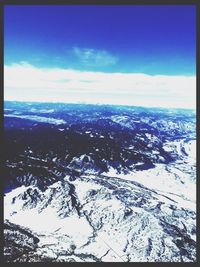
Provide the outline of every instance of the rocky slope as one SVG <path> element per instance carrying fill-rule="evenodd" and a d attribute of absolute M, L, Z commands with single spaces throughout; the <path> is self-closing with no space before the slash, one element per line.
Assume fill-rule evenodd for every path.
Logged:
<path fill-rule="evenodd" d="M 4 251 L 5 261 L 8 262 L 12 262 L 19 261 L 19 259 L 23 258 L 23 259 L 27 258 L 30 253 L 34 253 L 36 250 L 39 239 L 31 233 L 30 234 L 30 230 L 26 230 L 21 226 L 11 223 L 7 220 L 5 220 L 4 227 Z"/>

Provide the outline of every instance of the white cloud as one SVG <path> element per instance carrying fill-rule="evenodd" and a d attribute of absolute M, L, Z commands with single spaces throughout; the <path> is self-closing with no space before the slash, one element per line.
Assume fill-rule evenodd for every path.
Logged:
<path fill-rule="evenodd" d="M 54 68 L 38 68 L 25 62 L 18 63 L 20 64 L 4 65 L 4 96 L 5 100 L 31 101 L 62 102 L 75 103 L 79 102 L 94 103 L 119 104 L 142 106 L 163 107 L 167 107 L 196 108 L 196 80 L 195 76 L 184 76 L 150 75 L 139 73 L 110 73 L 81 71 L 68 69 Z"/>
<path fill-rule="evenodd" d="M 74 47 L 73 50 L 74 54 L 77 56 L 81 63 L 82 63 L 87 66 L 103 66 L 112 65 L 116 64 L 117 60 L 117 58 L 106 51 L 104 50 L 100 50 L 88 48 L 82 48 Z"/>

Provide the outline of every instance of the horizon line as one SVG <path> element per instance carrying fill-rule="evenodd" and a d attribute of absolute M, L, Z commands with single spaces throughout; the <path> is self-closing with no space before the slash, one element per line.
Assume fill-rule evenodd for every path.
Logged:
<path fill-rule="evenodd" d="M 195 111 L 196 113 L 196 108 L 172 107 L 154 106 L 133 105 L 131 104 L 119 104 L 103 103 L 99 103 L 81 102 L 83 101 L 77 102 L 72 102 L 54 101 L 50 101 L 52 102 L 46 101 L 41 101 L 37 100 L 33 101 L 16 100 L 12 100 L 4 99 L 4 103 L 7 102 L 12 102 L 29 103 L 33 104 L 37 103 L 44 104 L 57 104 L 80 105 L 84 105 L 101 106 L 114 106 L 131 107 L 142 108 L 149 109 L 147 108 L 154 109 L 161 109 L 172 110 L 170 109 L 179 110 L 186 110 Z"/>

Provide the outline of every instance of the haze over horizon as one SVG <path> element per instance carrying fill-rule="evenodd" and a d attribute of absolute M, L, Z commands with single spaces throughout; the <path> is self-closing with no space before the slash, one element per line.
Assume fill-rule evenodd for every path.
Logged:
<path fill-rule="evenodd" d="M 138 106 L 144 106 L 178 108 L 196 108 L 196 73 L 195 6 L 136 6 L 131 6 L 5 6 L 4 41 L 4 100 L 30 101 L 49 102 L 116 104 Z"/>

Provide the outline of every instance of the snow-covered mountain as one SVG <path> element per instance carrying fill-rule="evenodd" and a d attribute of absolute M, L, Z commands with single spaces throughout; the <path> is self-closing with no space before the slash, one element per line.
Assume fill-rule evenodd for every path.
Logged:
<path fill-rule="evenodd" d="M 8 148 L 6 152 L 4 209 L 5 228 L 4 232 L 5 240 L 5 261 L 10 262 L 95 262 L 192 262 L 196 261 L 196 152 L 195 113 L 185 110 L 171 110 L 136 108 L 117 106 L 106 106 L 22 103 L 6 102 L 5 108 L 5 141 Z M 55 123 L 62 120 L 62 124 Z"/>

